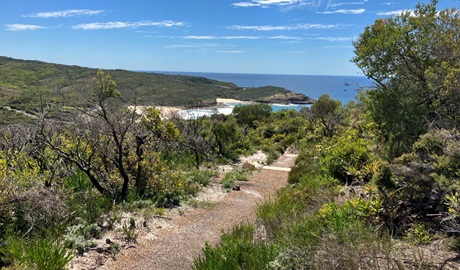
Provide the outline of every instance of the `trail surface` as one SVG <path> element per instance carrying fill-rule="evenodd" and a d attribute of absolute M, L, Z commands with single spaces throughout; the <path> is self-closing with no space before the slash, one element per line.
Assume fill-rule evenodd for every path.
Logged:
<path fill-rule="evenodd" d="M 222 230 L 227 231 L 232 229 L 235 225 L 255 221 L 255 211 L 258 204 L 275 195 L 276 191 L 286 185 L 289 171 L 294 164 L 296 155 L 284 155 L 269 167 L 265 167 L 248 181 L 236 183 L 240 185 L 241 191 L 233 191 L 216 204 L 212 209 L 197 209 L 189 212 L 173 221 L 171 227 L 162 231 L 158 238 L 142 240 L 135 248 L 131 248 L 118 255 L 115 261 L 110 261 L 99 269 L 113 269 L 117 270 L 134 269 L 142 270 L 153 269 L 166 269 L 170 270 L 177 269 L 191 269 L 193 265 L 193 259 L 201 254 L 201 250 L 206 242 L 215 243 L 219 240 Z"/>

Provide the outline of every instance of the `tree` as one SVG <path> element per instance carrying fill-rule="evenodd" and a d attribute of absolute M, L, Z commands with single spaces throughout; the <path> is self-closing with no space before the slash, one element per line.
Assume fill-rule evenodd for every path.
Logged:
<path fill-rule="evenodd" d="M 325 93 L 325 95 L 320 96 L 318 100 L 312 105 L 309 111 L 311 115 L 312 119 L 319 121 L 324 128 L 325 136 L 331 137 L 334 135 L 344 116 L 341 103 L 339 100 L 335 100 L 331 99 L 329 95 Z"/>
<path fill-rule="evenodd" d="M 192 119 L 188 120 L 180 119 L 180 117 L 175 117 L 173 121 L 180 131 L 181 137 L 179 140 L 180 147 L 185 150 L 189 150 L 192 151 L 195 159 L 195 166 L 197 170 L 204 159 L 208 159 L 212 154 L 212 143 L 206 138 L 205 123 L 207 121 L 205 117 L 200 117 L 196 119 Z"/>
<path fill-rule="evenodd" d="M 354 43 L 355 51 L 355 56 L 352 60 L 363 72 L 366 76 L 373 79 L 376 84 L 376 88 L 369 92 L 368 106 L 371 116 L 376 123 L 383 141 L 389 145 L 390 155 L 396 156 L 409 150 L 417 138 L 431 127 L 444 128 L 458 127 L 460 123 L 458 112 L 460 108 L 460 81 L 458 80 L 460 72 L 460 41 L 459 37 L 460 29 L 460 16 L 456 9 L 449 9 L 437 13 L 436 7 L 437 1 L 433 0 L 429 5 L 418 4 L 415 10 L 390 18 L 376 20 L 373 25 L 366 27 L 364 31 Z"/>
<path fill-rule="evenodd" d="M 234 116 L 232 115 L 228 115 L 216 114 L 207 119 L 203 120 L 204 135 L 207 142 L 211 143 L 214 152 L 218 155 L 225 158 L 232 160 L 236 160 L 238 157 L 237 153 L 234 152 L 235 143 L 239 141 L 242 135 L 240 129 Z"/>
<path fill-rule="evenodd" d="M 261 121 L 269 117 L 272 111 L 271 106 L 267 104 L 257 103 L 256 104 L 244 105 L 240 105 L 235 107 L 232 112 L 236 119 L 238 124 L 244 125 L 254 129 L 256 121 Z"/>
<path fill-rule="evenodd" d="M 172 123 L 162 121 L 157 110 L 149 109 L 143 117 L 136 113 L 136 107 L 130 108 L 123 104 L 120 99 L 120 94 L 116 88 L 116 84 L 109 76 L 99 69 L 93 82 L 73 83 L 73 91 L 69 92 L 60 91 L 66 101 L 73 105 L 76 110 L 71 120 L 63 123 L 42 119 L 40 127 L 40 140 L 59 156 L 75 166 L 84 173 L 99 192 L 119 201 L 125 200 L 130 185 L 134 185 L 139 195 L 143 194 L 147 185 L 147 168 L 155 165 L 146 164 L 146 155 L 159 150 L 158 145 L 159 140 L 169 140 L 176 136 L 177 131 Z M 150 151 L 145 151 L 146 147 Z"/>

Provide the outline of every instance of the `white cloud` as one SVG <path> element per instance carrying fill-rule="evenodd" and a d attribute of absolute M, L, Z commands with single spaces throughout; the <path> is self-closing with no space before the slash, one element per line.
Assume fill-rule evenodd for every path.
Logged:
<path fill-rule="evenodd" d="M 90 30 L 94 30 L 117 29 L 130 28 L 149 27 L 153 27 L 151 26 L 160 27 L 186 26 L 186 23 L 182 22 L 169 21 L 165 21 L 155 22 L 148 21 L 144 22 L 116 22 L 96 23 L 80 24 L 72 27 L 73 29 Z"/>
<path fill-rule="evenodd" d="M 46 27 L 45 27 L 37 25 L 18 24 L 17 24 L 9 24 L 5 26 L 7 27 L 6 30 L 9 31 L 30 31 L 44 29 L 48 28 Z"/>
<path fill-rule="evenodd" d="M 256 2 L 263 5 L 287 5 L 297 3 L 302 1 L 296 0 L 253 0 Z"/>
<path fill-rule="evenodd" d="M 409 9 L 410 10 L 397 10 L 382 12 L 378 12 L 377 15 L 382 16 L 393 16 L 400 15 L 406 12 L 413 12 L 413 11 Z"/>
<path fill-rule="evenodd" d="M 247 2 L 238 2 L 240 3 L 236 3 L 232 4 L 233 6 L 240 7 L 251 7 L 260 6 L 260 4 Z"/>
<path fill-rule="evenodd" d="M 300 40 L 304 39 L 300 37 L 296 37 L 288 36 L 281 35 L 279 36 L 272 36 L 268 38 L 273 39 L 289 40 Z"/>
<path fill-rule="evenodd" d="M 264 37 L 254 36 L 223 36 L 222 39 L 232 40 L 245 39 L 251 40 L 255 40 L 263 38 Z"/>
<path fill-rule="evenodd" d="M 279 6 L 284 6 L 297 4 L 301 5 L 307 0 L 252 0 L 250 1 L 233 3 L 232 6 L 239 7 L 260 7 Z"/>
<path fill-rule="evenodd" d="M 330 3 L 329 7 L 335 7 L 347 5 L 362 5 L 369 1 L 367 0 L 363 0 L 365 1 L 355 2 L 343 2 L 331 4 Z"/>
<path fill-rule="evenodd" d="M 317 13 L 324 14 L 351 14 L 353 15 L 362 14 L 367 10 L 363 9 L 340 9 L 332 11 L 319 12 Z"/>
<path fill-rule="evenodd" d="M 181 38 L 187 39 L 202 40 L 206 40 L 219 39 L 215 36 L 185 36 Z"/>
<path fill-rule="evenodd" d="M 201 48 L 199 49 L 208 48 L 215 48 L 220 46 L 218 44 L 210 43 L 200 43 L 196 44 L 172 44 L 165 47 L 170 49 L 179 48 Z"/>
<path fill-rule="evenodd" d="M 264 26 L 249 26 L 237 25 L 229 26 L 226 28 L 233 30 L 244 30 L 265 31 L 277 31 L 296 30 L 300 30 L 321 29 L 333 29 L 343 27 L 343 25 L 337 24 L 295 24 L 297 25 L 275 26 L 266 25 Z"/>
<path fill-rule="evenodd" d="M 105 11 L 101 10 L 94 10 L 82 9 L 80 10 L 66 10 L 50 12 L 41 12 L 29 15 L 24 15 L 21 17 L 42 18 L 49 18 L 66 17 L 70 17 L 88 15 L 97 15 L 105 13 Z"/>
<path fill-rule="evenodd" d="M 273 39 L 292 40 L 301 40 L 304 38 L 298 37 L 286 36 L 282 35 L 278 36 L 209 36 L 203 35 L 205 36 L 185 36 L 181 37 L 184 39 L 195 40 L 244 40 L 250 40 L 269 39 Z"/>

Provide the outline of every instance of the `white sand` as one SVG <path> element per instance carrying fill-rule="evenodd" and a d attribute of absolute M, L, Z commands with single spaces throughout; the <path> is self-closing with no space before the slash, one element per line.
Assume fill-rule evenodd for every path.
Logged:
<path fill-rule="evenodd" d="M 158 110 L 159 110 L 162 118 L 167 119 L 171 118 L 174 115 L 183 109 L 181 107 L 167 106 L 128 106 L 128 108 L 132 110 L 133 109 L 135 108 L 137 114 L 142 115 L 145 113 L 146 109 L 153 107 Z"/>
<path fill-rule="evenodd" d="M 216 102 L 219 103 L 231 103 L 242 104 L 246 104 L 251 103 L 247 101 L 235 100 L 237 99 L 221 98 L 216 98 Z"/>

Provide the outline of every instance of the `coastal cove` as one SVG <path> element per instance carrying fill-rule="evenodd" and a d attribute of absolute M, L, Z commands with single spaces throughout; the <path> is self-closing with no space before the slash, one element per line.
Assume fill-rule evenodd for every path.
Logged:
<path fill-rule="evenodd" d="M 159 73 L 173 75 L 180 75 L 204 77 L 215 80 L 233 83 L 241 87 L 257 87 L 270 85 L 272 86 L 283 87 L 294 92 L 303 94 L 316 100 L 323 94 L 329 94 L 333 99 L 340 100 L 344 105 L 350 101 L 354 100 L 358 90 L 368 88 L 372 86 L 372 81 L 363 76 L 337 76 L 315 75 L 290 75 L 268 74 L 249 74 L 227 73 L 212 73 L 190 72 L 171 72 L 155 71 L 155 73 Z M 274 111 L 279 107 L 274 106 Z"/>
<path fill-rule="evenodd" d="M 232 113 L 234 107 L 247 105 L 253 102 L 249 102 L 231 99 L 221 99 L 219 98 L 215 100 L 219 106 L 207 108 L 196 108 L 180 110 L 177 111 L 177 114 L 184 119 L 193 119 L 204 116 L 210 116 L 214 114 L 221 114 L 228 115 Z M 278 112 L 276 111 L 295 109 L 293 110 L 299 111 L 305 107 L 310 107 L 312 104 L 269 104 L 272 108 L 272 112 Z"/>

